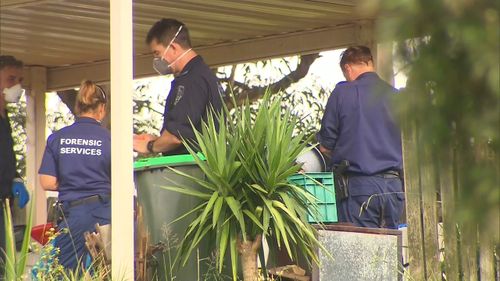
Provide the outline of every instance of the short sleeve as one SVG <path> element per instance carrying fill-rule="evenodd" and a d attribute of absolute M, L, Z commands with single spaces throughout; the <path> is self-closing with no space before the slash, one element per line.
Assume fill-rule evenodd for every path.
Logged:
<path fill-rule="evenodd" d="M 52 134 L 47 141 L 47 143 L 43 156 L 39 171 L 38 174 L 48 175 L 52 176 L 57 177 L 57 166 L 56 155 L 54 149 L 55 139 Z"/>
<path fill-rule="evenodd" d="M 166 117 L 165 128 L 167 131 L 179 138 L 194 139 L 195 137 L 192 124 L 199 130 L 201 127 L 201 121 L 207 109 L 209 99 L 208 86 L 203 80 L 176 85 L 174 92 L 175 96 L 173 103 L 173 108 L 168 113 Z"/>
<path fill-rule="evenodd" d="M 338 87 L 332 93 L 329 98 L 326 105 L 324 114 L 321 122 L 321 126 L 320 130 L 317 134 L 317 139 L 320 144 L 324 147 L 330 150 L 334 149 L 337 141 L 340 130 L 340 125 L 339 118 L 340 120 L 339 103 L 339 98 Z"/>

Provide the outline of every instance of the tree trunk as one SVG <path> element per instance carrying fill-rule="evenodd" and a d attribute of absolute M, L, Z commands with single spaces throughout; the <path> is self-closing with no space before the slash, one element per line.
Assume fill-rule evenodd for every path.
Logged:
<path fill-rule="evenodd" d="M 262 235 L 256 235 L 254 242 L 247 238 L 247 241 L 240 241 L 238 247 L 240 255 L 242 267 L 243 277 L 244 281 L 259 281 L 259 274 L 257 266 L 257 254 L 259 249 L 261 245 Z"/>

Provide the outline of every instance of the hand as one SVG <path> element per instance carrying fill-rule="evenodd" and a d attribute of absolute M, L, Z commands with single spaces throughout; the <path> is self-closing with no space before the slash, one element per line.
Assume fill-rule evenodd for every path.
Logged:
<path fill-rule="evenodd" d="M 136 151 L 142 154 L 148 154 L 150 153 L 147 148 L 147 143 L 152 140 L 156 140 L 158 137 L 148 134 L 142 134 L 140 135 L 134 135 L 133 140 L 133 147 L 134 151 Z"/>
<path fill-rule="evenodd" d="M 18 200 L 18 204 L 21 209 L 25 207 L 28 202 L 30 198 L 29 194 L 22 180 L 18 178 L 15 178 L 12 187 L 12 192 L 14 197 L 19 199 Z"/>

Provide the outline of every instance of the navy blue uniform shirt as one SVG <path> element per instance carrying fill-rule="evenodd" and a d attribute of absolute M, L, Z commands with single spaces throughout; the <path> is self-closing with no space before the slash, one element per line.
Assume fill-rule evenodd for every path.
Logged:
<path fill-rule="evenodd" d="M 0 117 L 0 199 L 4 199 L 12 196 L 11 192 L 13 179 L 17 176 L 16 167 L 16 161 L 15 154 L 13 148 L 13 139 L 11 133 L 12 133 L 10 124 L 9 119 L 7 116 L 7 111 L 5 111 L 6 118 Z"/>
<path fill-rule="evenodd" d="M 372 175 L 389 170 L 402 170 L 402 159 L 400 130 L 396 124 L 391 112 L 390 99 L 398 91 L 381 79 L 373 72 L 368 72 L 360 75 L 356 80 L 349 82 L 340 82 L 334 89 L 328 100 L 317 138 L 320 144 L 332 151 L 332 164 L 338 164 L 343 160 L 347 160 L 351 163 L 348 171 L 368 175 Z"/>
<path fill-rule="evenodd" d="M 162 130 L 166 130 L 180 139 L 182 138 L 194 140 L 195 136 L 192 127 L 191 122 L 194 124 L 197 130 L 201 130 L 201 124 L 202 120 L 206 120 L 207 115 L 210 111 L 210 105 L 215 111 L 220 112 L 222 105 L 221 89 L 217 78 L 200 56 L 196 56 L 187 63 L 180 75 L 173 80 L 170 91 L 166 100 L 164 115 L 164 120 Z M 163 154 L 165 155 L 171 155 L 188 153 L 185 147 L 182 146 L 174 150 Z"/>
<path fill-rule="evenodd" d="M 56 177 L 59 183 L 59 201 L 71 201 L 95 195 L 105 195 L 111 193 L 111 157 L 110 132 L 94 119 L 85 117 L 80 117 L 76 119 L 75 123 L 60 130 L 49 136 L 41 165 L 39 170 L 39 174 L 50 175 Z"/>

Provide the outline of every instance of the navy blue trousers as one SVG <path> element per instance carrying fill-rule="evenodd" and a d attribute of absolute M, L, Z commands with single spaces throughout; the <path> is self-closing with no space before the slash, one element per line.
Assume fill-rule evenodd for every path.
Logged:
<path fill-rule="evenodd" d="M 361 227 L 384 228 L 397 229 L 404 206 L 404 196 L 401 179 L 397 178 L 384 178 L 380 176 L 350 176 L 348 184 L 349 196 L 337 203 L 338 218 L 340 222 L 349 222 Z"/>
<path fill-rule="evenodd" d="M 95 231 L 95 224 L 105 225 L 111 223 L 111 203 L 109 199 L 104 201 L 100 201 L 84 204 L 69 208 L 66 204 L 63 204 L 64 216 L 58 227 L 59 231 L 66 229 L 55 240 L 55 246 L 60 249 L 59 257 L 59 261 L 66 269 L 71 270 L 79 269 L 80 270 L 85 269 L 82 264 L 85 260 L 85 258 L 88 253 L 85 243 L 84 233 L 88 231 L 91 232 Z"/>

